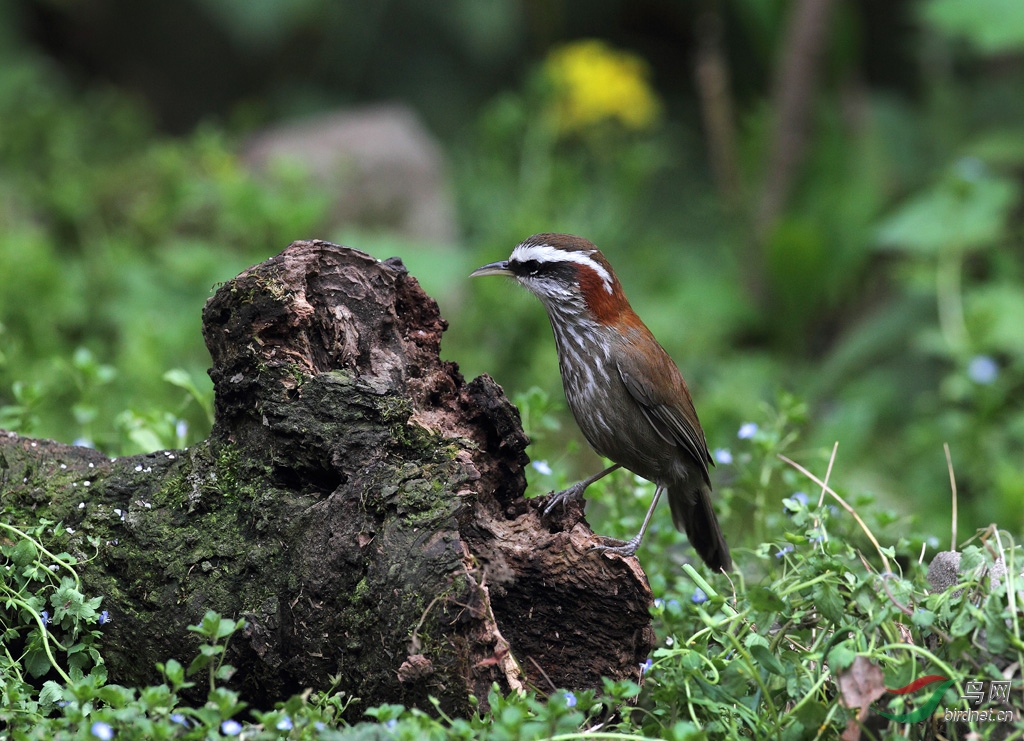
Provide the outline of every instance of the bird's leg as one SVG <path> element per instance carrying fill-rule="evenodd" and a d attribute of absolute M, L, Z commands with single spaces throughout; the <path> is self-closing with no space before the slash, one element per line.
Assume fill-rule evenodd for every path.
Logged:
<path fill-rule="evenodd" d="M 645 517 L 639 532 L 635 537 L 620 546 L 614 546 L 596 545 L 590 549 L 614 553 L 624 556 L 633 556 L 638 549 L 652 517 L 657 504 L 664 488 L 658 485 L 655 492 L 652 503 Z"/>
<path fill-rule="evenodd" d="M 564 508 L 567 503 L 576 499 L 582 499 L 584 492 L 588 486 L 612 472 L 620 468 L 620 464 L 614 464 L 606 469 L 565 489 L 550 495 L 550 498 L 543 510 L 543 514 L 548 515 L 559 503 Z"/>

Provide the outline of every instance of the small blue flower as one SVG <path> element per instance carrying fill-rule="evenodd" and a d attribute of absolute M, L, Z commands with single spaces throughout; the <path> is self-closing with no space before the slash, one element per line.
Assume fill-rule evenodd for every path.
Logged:
<path fill-rule="evenodd" d="M 231 736 L 235 736 L 240 734 L 242 730 L 241 724 L 232 719 L 222 721 L 221 728 L 221 732 L 226 735 Z"/>
<path fill-rule="evenodd" d="M 677 599 L 672 599 L 667 602 L 667 607 L 672 608 L 678 609 L 680 608 L 680 604 Z"/>
<path fill-rule="evenodd" d="M 103 741 L 111 741 L 114 737 L 114 732 L 112 727 L 107 723 L 100 721 L 95 721 L 91 727 L 91 735 Z"/>
<path fill-rule="evenodd" d="M 540 460 L 538 461 L 533 461 L 531 464 L 534 469 L 543 475 L 552 475 L 552 470 L 550 466 L 546 460 Z"/>
<path fill-rule="evenodd" d="M 794 544 L 787 544 L 774 554 L 776 558 L 781 558 L 788 553 L 792 552 L 794 549 Z"/>
<path fill-rule="evenodd" d="M 188 424 L 184 419 L 180 419 L 176 421 L 175 429 L 176 437 L 180 440 L 184 440 L 188 433 Z"/>
<path fill-rule="evenodd" d="M 98 620 L 99 625 L 104 625 L 110 621 L 109 613 L 107 610 L 103 610 L 100 614 Z"/>
<path fill-rule="evenodd" d="M 83 447 L 92 449 L 95 447 L 94 442 L 90 439 L 86 437 L 80 437 L 73 440 L 72 445 L 79 447 Z"/>
<path fill-rule="evenodd" d="M 733 463 L 733 456 L 730 450 L 723 448 L 719 448 L 714 451 L 713 457 L 719 464 L 728 465 Z"/>
<path fill-rule="evenodd" d="M 929 547 L 934 549 L 939 547 L 939 539 L 935 536 L 929 536 L 926 542 Z"/>
<path fill-rule="evenodd" d="M 292 721 L 287 715 L 284 716 L 277 722 L 276 727 L 277 730 L 286 731 L 292 730 L 294 726 Z"/>
<path fill-rule="evenodd" d="M 992 357 L 985 355 L 976 355 L 969 362 L 967 370 L 968 375 L 971 380 L 980 385 L 988 385 L 993 383 L 997 379 L 999 372 L 999 368 L 996 362 Z"/>
<path fill-rule="evenodd" d="M 753 422 L 745 422 L 740 428 L 737 434 L 738 438 L 743 439 L 750 439 L 756 434 L 759 428 L 757 424 Z"/>
<path fill-rule="evenodd" d="M 45 610 L 40 613 L 40 620 L 44 626 L 50 624 L 50 617 L 48 611 Z"/>
<path fill-rule="evenodd" d="M 190 725 L 188 720 L 183 714 L 179 713 L 172 713 L 169 717 L 172 722 L 186 727 Z"/>
<path fill-rule="evenodd" d="M 386 722 L 386 726 L 389 730 L 393 730 L 397 725 L 397 719 L 391 719 Z"/>
<path fill-rule="evenodd" d="M 564 695 L 564 699 L 566 706 L 570 708 L 575 707 L 577 703 L 577 699 L 574 693 L 567 691 Z"/>
<path fill-rule="evenodd" d="M 691 599 L 694 604 L 701 604 L 707 601 L 708 598 L 706 593 L 700 587 L 696 587 Z"/>
<path fill-rule="evenodd" d="M 645 662 L 640 665 L 640 670 L 642 674 L 650 670 L 653 665 L 653 662 L 651 658 L 648 658 Z"/>
<path fill-rule="evenodd" d="M 664 600 L 661 598 L 656 598 L 654 601 L 654 607 L 659 609 L 664 607 Z"/>
<path fill-rule="evenodd" d="M 805 507 L 808 503 L 808 498 L 807 494 L 801 491 L 797 491 L 790 497 L 798 502 Z"/>

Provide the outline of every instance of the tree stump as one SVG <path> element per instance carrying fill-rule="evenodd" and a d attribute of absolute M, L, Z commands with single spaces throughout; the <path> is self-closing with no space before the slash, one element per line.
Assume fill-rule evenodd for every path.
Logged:
<path fill-rule="evenodd" d="M 248 621 L 246 629 L 230 643 L 227 661 L 239 669 L 232 681 L 250 703 L 267 706 L 307 687 L 340 690 L 360 699 L 351 711 L 388 701 L 429 709 L 432 695 L 448 713 L 471 713 L 470 693 L 484 700 L 493 682 L 503 689 L 600 688 L 602 676 L 635 679 L 652 645 L 649 585 L 636 559 L 589 551 L 598 542 L 576 506 L 553 519 L 541 517 L 537 501 L 524 499 L 527 442 L 516 410 L 487 375 L 466 383 L 453 363 L 438 358 L 445 324 L 436 306 L 396 258 L 381 262 L 364 253 L 321 241 L 301 241 L 221 286 L 203 310 L 204 334 L 213 362 L 217 420 L 207 441 L 187 449 L 110 460 L 97 451 L 0 434 L 2 504 L 7 521 L 26 524 L 44 517 L 63 523 L 58 545 L 86 560 L 81 573 L 89 595 L 101 595 L 113 621 L 105 627 L 104 653 L 111 681 L 132 685 L 155 681 L 157 661 L 190 661 L 199 641 L 185 630 L 209 609 Z"/>

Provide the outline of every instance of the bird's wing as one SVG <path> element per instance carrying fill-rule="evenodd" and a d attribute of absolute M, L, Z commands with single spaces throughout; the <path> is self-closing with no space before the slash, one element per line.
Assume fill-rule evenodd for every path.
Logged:
<path fill-rule="evenodd" d="M 701 467 L 705 480 L 710 483 L 708 464 L 714 465 L 698 422 L 694 424 L 697 418 L 689 393 L 671 360 L 666 355 L 664 360 L 672 369 L 665 368 L 679 382 L 673 386 L 683 392 L 669 404 L 643 380 L 643 374 L 638 371 L 630 358 L 620 358 L 617 362 L 618 372 L 629 393 L 637 403 L 648 421 L 661 437 L 671 444 L 681 446 Z"/>

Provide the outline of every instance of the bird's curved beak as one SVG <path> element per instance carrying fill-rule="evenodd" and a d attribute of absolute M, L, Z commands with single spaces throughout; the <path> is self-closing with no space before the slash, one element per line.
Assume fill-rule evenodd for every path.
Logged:
<path fill-rule="evenodd" d="M 478 268 L 471 273 L 469 277 L 475 277 L 491 275 L 500 275 L 513 276 L 513 272 L 509 269 L 507 260 L 502 260 L 485 265 Z"/>

